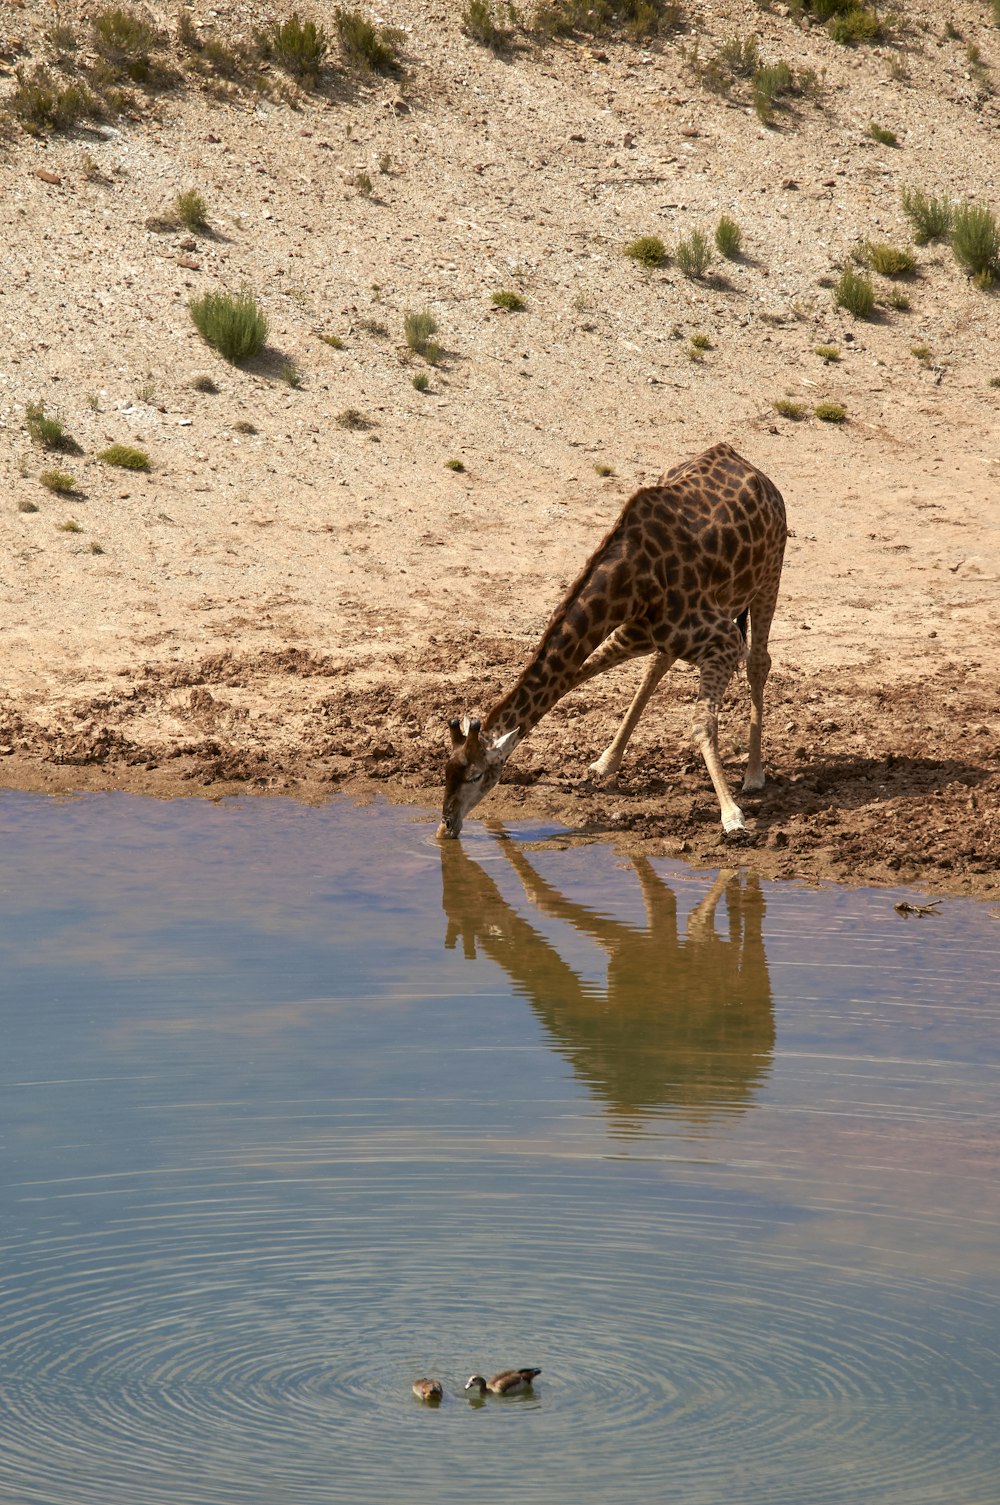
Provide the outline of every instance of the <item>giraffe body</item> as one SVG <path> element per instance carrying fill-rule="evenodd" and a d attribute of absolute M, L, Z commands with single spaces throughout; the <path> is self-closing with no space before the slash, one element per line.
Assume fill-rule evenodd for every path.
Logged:
<path fill-rule="evenodd" d="M 651 655 L 651 663 L 613 742 L 590 768 L 601 777 L 614 775 L 645 705 L 670 666 L 680 658 L 699 668 L 700 682 L 692 739 L 701 752 L 719 799 L 723 825 L 727 834 L 745 831 L 743 816 L 730 791 L 718 754 L 718 712 L 727 686 L 744 653 L 744 637 L 735 619 L 748 609 L 750 632 L 746 664 L 751 696 L 749 755 L 743 789 L 759 789 L 765 782 L 760 750 L 764 687 L 770 667 L 767 643 L 779 586 L 787 528 L 783 500 L 773 482 L 723 442 L 670 470 L 659 485 L 637 490 L 554 614 L 533 656 L 512 690 L 494 705 L 482 722 L 451 723 L 452 753 L 447 766 L 441 836 L 457 836 L 468 813 L 497 782 L 514 747 L 570 689 L 632 657 Z"/>

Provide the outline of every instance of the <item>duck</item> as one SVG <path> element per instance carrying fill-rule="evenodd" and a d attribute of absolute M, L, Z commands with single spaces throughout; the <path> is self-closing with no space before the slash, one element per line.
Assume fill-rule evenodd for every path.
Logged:
<path fill-rule="evenodd" d="M 438 1380 L 431 1378 L 422 1378 L 415 1381 L 412 1385 L 412 1392 L 420 1400 L 426 1403 L 437 1405 L 443 1397 L 443 1387 Z"/>
<path fill-rule="evenodd" d="M 465 1390 L 477 1388 L 481 1397 L 486 1391 L 498 1395 L 509 1395 L 521 1393 L 531 1388 L 534 1378 L 541 1373 L 541 1368 L 521 1368 L 501 1371 L 488 1380 L 480 1375 L 472 1375 L 465 1384 Z"/>

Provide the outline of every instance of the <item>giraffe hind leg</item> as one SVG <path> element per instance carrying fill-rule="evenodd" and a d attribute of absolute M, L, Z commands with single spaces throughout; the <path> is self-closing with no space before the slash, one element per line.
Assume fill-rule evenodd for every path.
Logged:
<path fill-rule="evenodd" d="M 692 732 L 692 741 L 701 753 L 718 798 L 724 831 L 731 836 L 745 832 L 746 826 L 742 811 L 732 795 L 722 764 L 718 747 L 718 714 L 726 689 L 739 661 L 743 638 L 736 623 L 727 618 L 719 622 L 712 639 L 698 659 L 700 678 L 697 707 Z"/>
<path fill-rule="evenodd" d="M 774 588 L 758 596 L 750 606 L 750 642 L 746 665 L 751 701 L 748 759 L 742 788 L 748 792 L 759 790 L 765 785 L 765 775 L 762 759 L 762 734 L 765 687 L 772 663 L 767 647 L 769 632 L 777 598 L 777 581 Z"/>

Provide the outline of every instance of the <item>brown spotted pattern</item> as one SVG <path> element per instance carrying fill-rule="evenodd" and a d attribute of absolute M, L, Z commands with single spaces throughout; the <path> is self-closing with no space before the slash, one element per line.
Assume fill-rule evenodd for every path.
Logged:
<path fill-rule="evenodd" d="M 722 442 L 668 472 L 659 485 L 637 490 L 554 614 L 532 658 L 514 687 L 467 733 L 452 725 L 453 752 L 447 768 L 442 835 L 457 835 L 465 815 L 497 781 L 508 754 L 570 688 L 637 655 L 653 655 L 647 674 L 614 742 L 593 767 L 601 775 L 615 772 L 638 717 L 666 670 L 678 658 L 694 664 L 700 672 L 698 703 L 692 733 L 718 793 L 724 827 L 731 832 L 745 829 L 742 814 L 730 794 L 718 755 L 717 716 L 725 691 L 745 648 L 736 618 L 748 608 L 750 629 L 747 672 L 751 693 L 750 747 L 744 789 L 759 788 L 763 781 L 761 738 L 764 687 L 770 667 L 767 641 L 777 597 L 787 531 L 783 499 L 772 481 Z"/>

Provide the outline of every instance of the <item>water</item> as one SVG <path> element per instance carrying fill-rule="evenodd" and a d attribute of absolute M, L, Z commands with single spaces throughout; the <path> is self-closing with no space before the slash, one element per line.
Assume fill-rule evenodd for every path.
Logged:
<path fill-rule="evenodd" d="M 58 801 L 5 793 L 0 953 L 0 1496 L 5 1505 L 322 1505 L 515 1492 L 527 1502 L 736 1502 L 740 1505 L 990 1505 L 1000 1499 L 1000 1242 L 997 1195 L 1000 927 L 984 906 L 950 901 L 938 919 L 903 920 L 886 893 L 818 891 L 617 858 L 611 848 L 504 840 L 480 827 L 440 851 L 430 817 L 380 806 L 305 808 L 286 801 L 156 802 L 111 795 Z M 463 1380 L 513 1364 L 543 1367 L 533 1395 L 471 1403 Z M 445 1382 L 441 1408 L 421 1407 L 409 1384 L 425 1374 Z"/>

